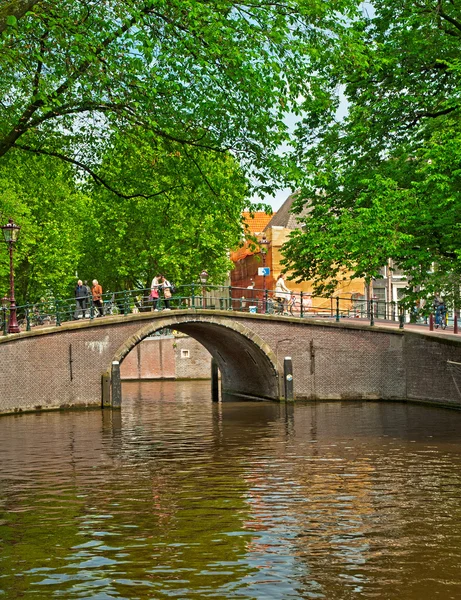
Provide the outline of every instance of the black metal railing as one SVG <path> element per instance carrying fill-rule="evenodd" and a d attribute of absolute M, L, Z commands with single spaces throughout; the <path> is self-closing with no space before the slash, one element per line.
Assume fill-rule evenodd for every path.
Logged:
<path fill-rule="evenodd" d="M 367 320 L 372 326 L 377 321 L 397 322 L 402 329 L 405 322 L 429 323 L 429 315 L 405 310 L 403 304 L 382 301 L 374 298 L 368 300 L 351 296 L 314 296 L 305 292 L 294 292 L 282 298 L 274 290 L 229 286 L 204 285 L 194 283 L 177 287 L 171 298 L 167 298 L 161 289 L 158 298 L 152 298 L 151 288 L 106 292 L 102 297 L 102 306 L 97 306 L 91 297 L 77 299 L 69 298 L 49 297 L 33 303 L 17 306 L 17 319 L 22 331 L 29 330 L 35 327 L 58 326 L 65 322 L 86 319 L 92 320 L 101 317 L 165 310 L 213 309 L 304 318 L 328 319 L 338 322 L 345 319 L 351 320 Z M 1 328 L 4 335 L 8 332 L 9 307 L 4 305 L 1 310 Z"/>

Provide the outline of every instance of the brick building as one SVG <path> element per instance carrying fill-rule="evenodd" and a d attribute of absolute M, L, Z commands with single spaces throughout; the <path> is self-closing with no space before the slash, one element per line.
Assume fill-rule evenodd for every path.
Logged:
<path fill-rule="evenodd" d="M 291 194 L 278 211 L 272 215 L 260 212 L 252 214 L 244 212 L 244 217 L 249 231 L 259 242 L 259 246 L 246 242 L 244 246 L 230 255 L 234 265 L 234 269 L 231 273 L 231 286 L 246 288 L 254 281 L 256 290 L 261 294 L 262 289 L 273 290 L 275 287 L 275 283 L 283 269 L 280 263 L 283 257 L 282 252 L 282 246 L 286 242 L 291 231 L 299 228 L 298 215 L 292 214 L 291 209 L 297 194 Z M 345 300 L 341 300 L 342 307 L 346 307 L 359 299 L 365 298 L 365 283 L 363 279 L 346 279 L 334 293 Z M 298 283 L 287 281 L 288 287 L 296 293 L 312 294 L 312 283 L 308 281 Z M 323 299 L 319 298 L 314 301 L 320 311 L 322 308 L 330 309 L 330 298 Z M 264 280 L 264 276 L 258 274 L 258 267 L 266 266 L 270 268 L 270 274 Z M 302 212 L 300 217 L 306 213 Z"/>

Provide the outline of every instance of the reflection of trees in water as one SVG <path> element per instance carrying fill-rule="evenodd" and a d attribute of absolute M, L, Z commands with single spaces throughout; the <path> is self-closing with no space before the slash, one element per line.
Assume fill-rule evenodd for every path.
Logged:
<path fill-rule="evenodd" d="M 453 553 L 443 566 L 439 558 L 445 554 L 447 541 L 439 534 L 435 539 L 433 527 L 440 529 L 440 517 L 445 520 L 445 532 L 454 527 L 456 541 L 460 532 L 458 493 L 446 497 L 447 471 L 451 472 L 453 491 L 461 486 L 460 470 L 454 467 L 449 456 L 440 456 L 436 446 L 428 448 L 434 438 L 444 435 L 453 413 L 403 405 L 345 404 L 341 411 L 337 403 L 319 403 L 312 406 L 297 405 L 296 418 L 285 445 L 278 444 L 273 455 L 253 463 L 247 477 L 252 513 L 246 525 L 255 535 L 248 549 L 256 555 L 261 571 L 260 578 L 269 577 L 274 555 L 279 563 L 291 558 L 292 584 L 306 593 L 337 599 L 372 591 L 381 597 L 417 599 L 433 597 L 441 587 L 457 585 L 458 577 L 445 581 L 456 570 L 461 551 L 460 542 L 450 540 Z M 461 419 L 455 418 L 457 423 L 448 434 L 451 439 L 461 428 Z M 428 452 L 432 465 L 426 462 Z M 459 443 L 456 452 L 459 457 Z"/>
<path fill-rule="evenodd" d="M 82 411 L 24 416 L 0 419 L 0 442 L 3 508 L 1 514 L 0 589 L 12 589 L 7 598 L 13 600 L 47 579 L 53 592 L 69 599 L 97 587 L 108 594 L 130 597 L 134 590 L 121 579 L 136 581 L 136 595 L 155 598 L 157 589 L 184 597 L 218 594 L 225 597 L 244 592 L 249 597 L 298 595 L 316 594 L 334 600 L 372 592 L 391 600 L 429 597 L 422 583 L 435 594 L 443 578 L 449 590 L 459 567 L 461 530 L 459 499 L 461 414 L 397 404 L 327 403 L 289 405 L 272 403 L 211 403 L 209 383 L 165 383 L 152 385 L 129 383 L 121 411 Z"/>

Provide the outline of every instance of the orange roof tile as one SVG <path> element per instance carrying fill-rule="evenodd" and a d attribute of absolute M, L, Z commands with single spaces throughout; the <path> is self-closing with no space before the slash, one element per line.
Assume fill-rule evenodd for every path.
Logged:
<path fill-rule="evenodd" d="M 247 226 L 248 226 L 250 234 L 255 235 L 262 233 L 276 212 L 271 215 L 264 212 L 257 212 L 253 213 L 247 212 L 243 212 L 242 215 Z M 254 251 L 250 250 L 248 241 L 242 247 L 230 253 L 230 259 L 234 262 L 236 262 L 254 254 Z"/>
<path fill-rule="evenodd" d="M 243 212 L 242 215 L 244 218 L 244 220 L 252 234 L 262 233 L 269 222 L 276 213 L 271 214 L 267 214 L 264 212 L 256 212 L 251 214 L 250 212 Z"/>
<path fill-rule="evenodd" d="M 232 262 L 236 262 L 245 258 L 253 254 L 253 252 L 249 249 L 247 245 L 244 246 L 230 253 L 230 258 Z"/>

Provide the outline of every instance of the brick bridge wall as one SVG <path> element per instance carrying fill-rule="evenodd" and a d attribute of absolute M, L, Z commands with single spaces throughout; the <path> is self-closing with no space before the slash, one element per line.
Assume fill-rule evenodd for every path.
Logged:
<path fill-rule="evenodd" d="M 0 338 L 0 413 L 57 408 L 95 406 L 101 405 L 101 375 L 109 371 L 113 360 L 122 360 L 142 340 L 156 330 L 167 327 L 179 330 L 198 340 L 216 358 L 221 370 L 223 390 L 258 398 L 281 398 L 283 391 L 283 361 L 285 356 L 292 356 L 295 399 L 401 399 L 422 401 L 461 408 L 461 399 L 457 387 L 461 388 L 461 381 L 456 381 L 447 367 L 447 359 L 461 363 L 461 343 L 453 336 L 437 337 L 358 324 L 333 323 L 284 317 L 233 313 L 222 311 L 191 310 L 166 313 L 108 317 L 90 322 L 65 323 L 61 328 L 52 327 Z"/>

